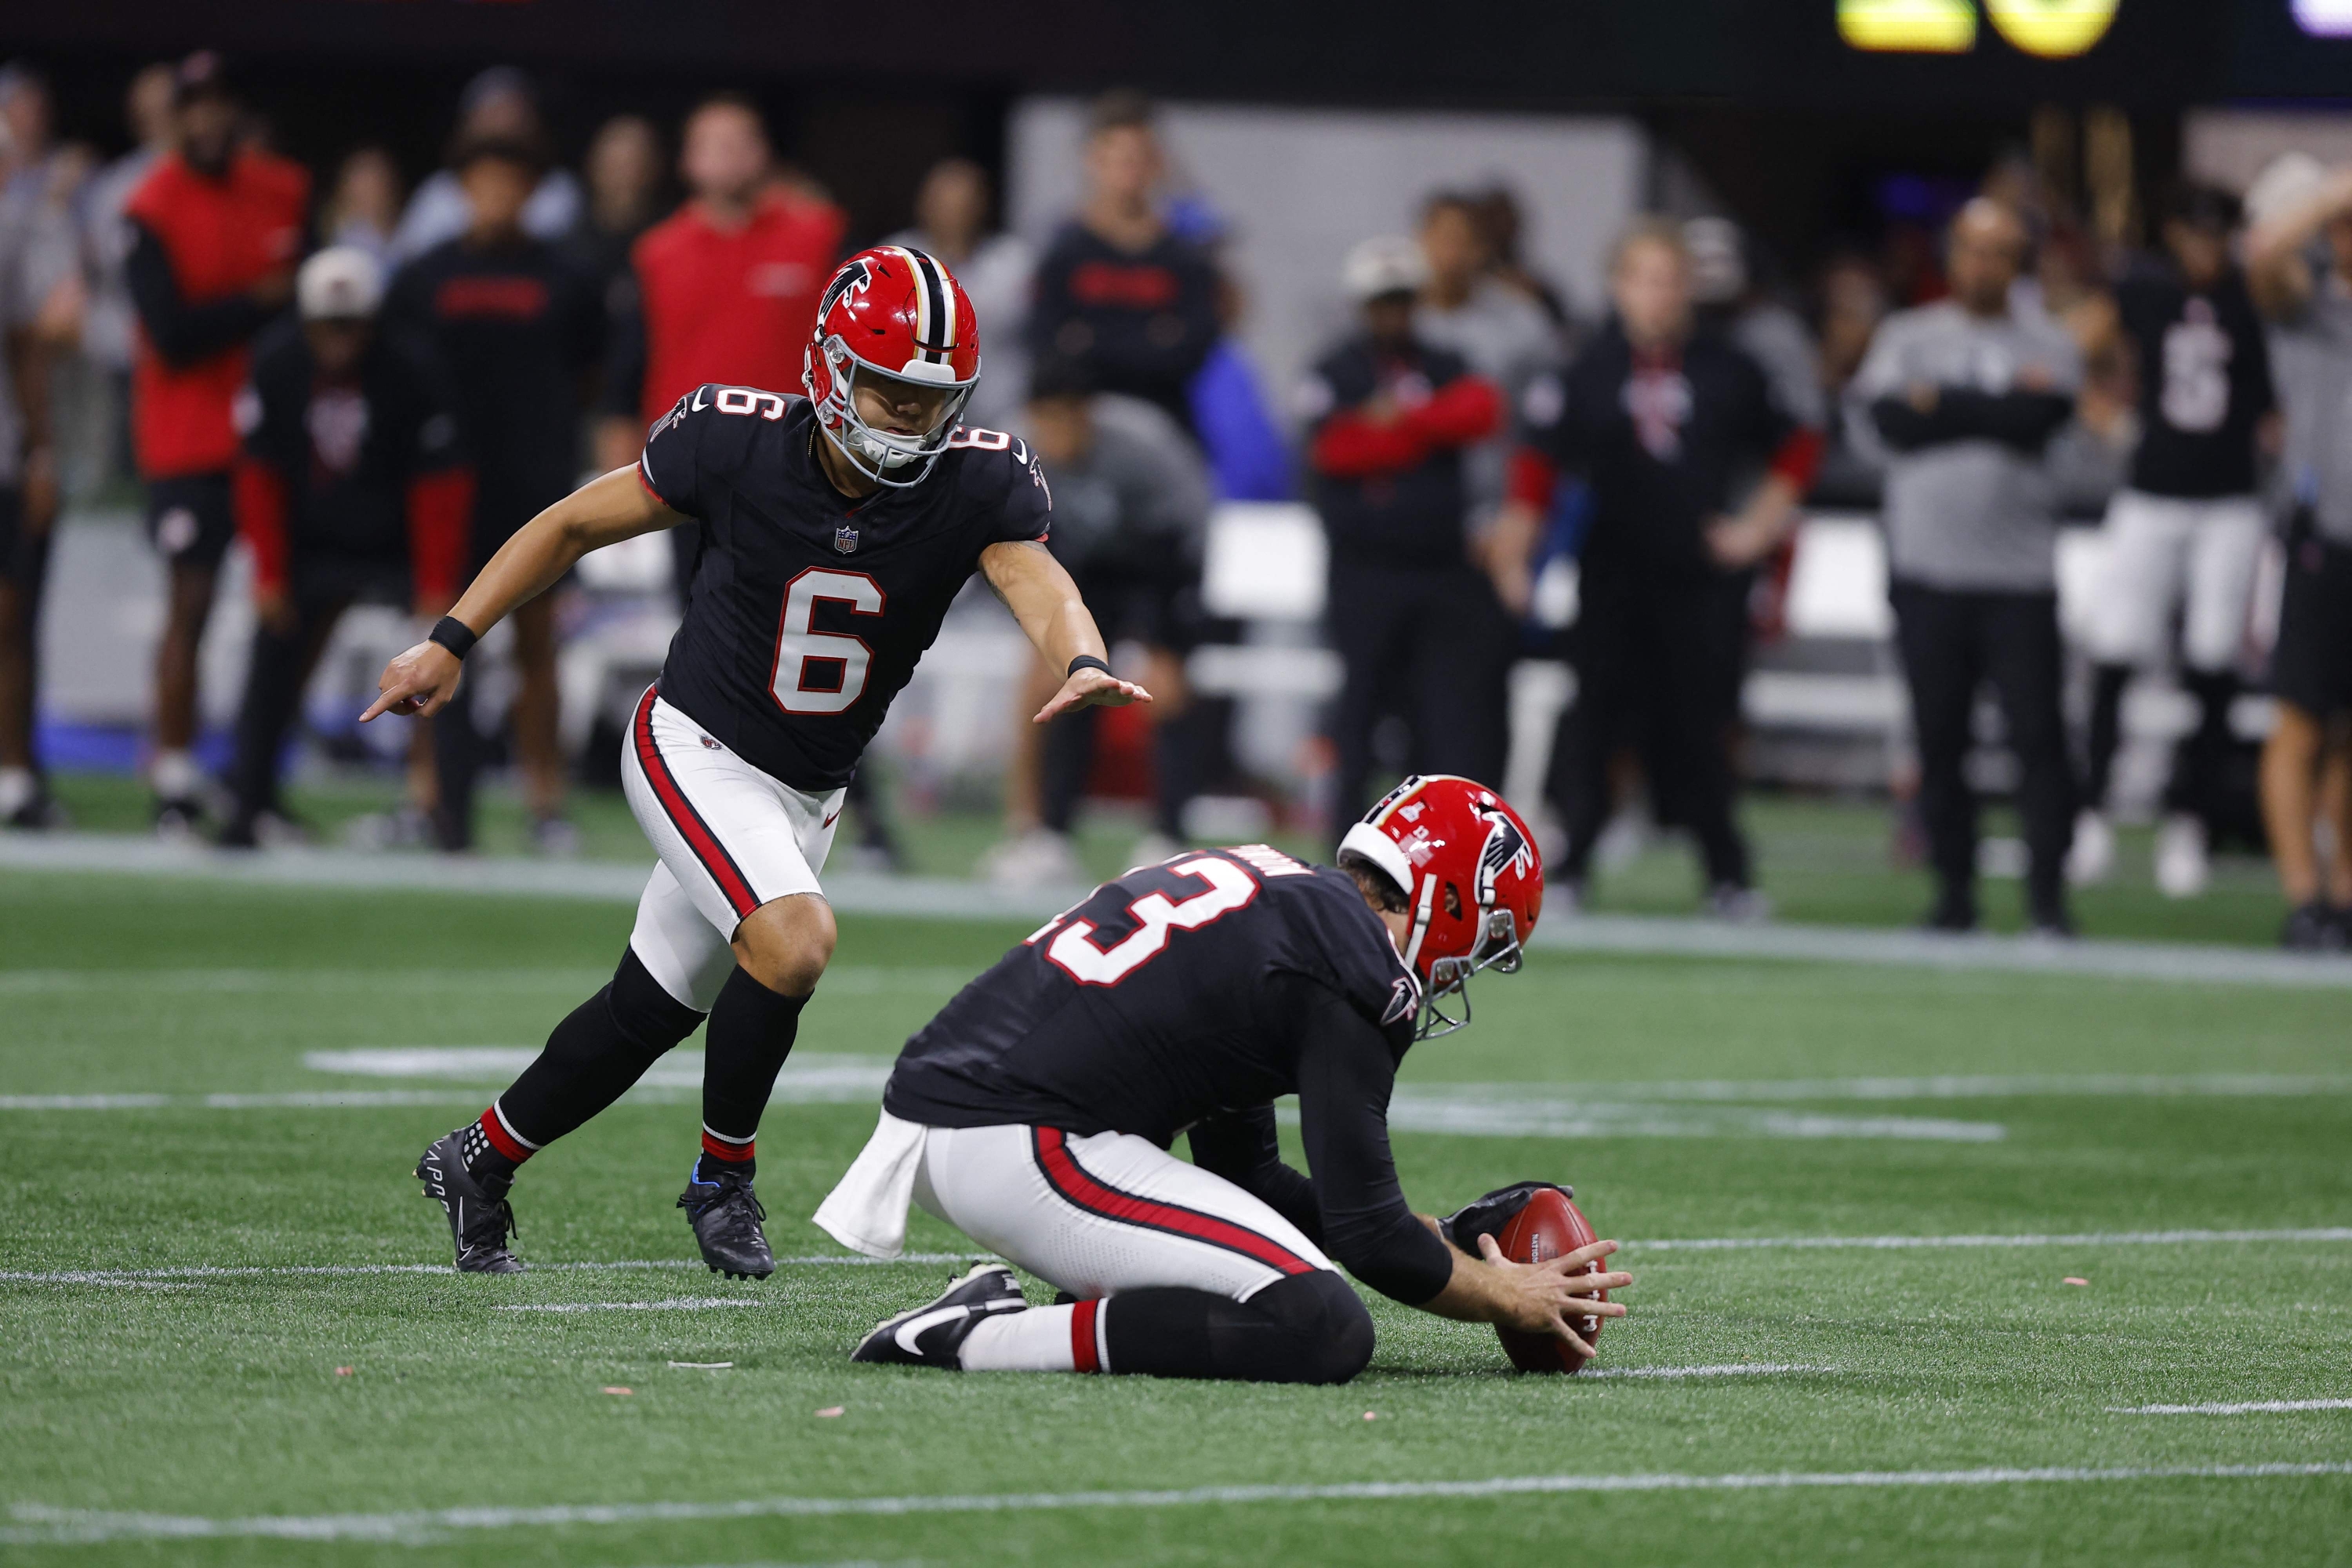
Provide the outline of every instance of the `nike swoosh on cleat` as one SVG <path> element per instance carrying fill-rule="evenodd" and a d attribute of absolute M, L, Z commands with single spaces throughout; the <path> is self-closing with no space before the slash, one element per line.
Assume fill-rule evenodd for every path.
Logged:
<path fill-rule="evenodd" d="M 908 1354 L 919 1357 L 924 1354 L 916 1342 L 919 1335 L 929 1329 L 968 1315 L 971 1310 L 963 1305 L 938 1309 L 919 1314 L 900 1324 L 894 1331 L 893 1338 L 899 1347 Z"/>
<path fill-rule="evenodd" d="M 838 819 L 841 813 L 837 810 L 824 819 L 822 828 L 831 828 Z"/>

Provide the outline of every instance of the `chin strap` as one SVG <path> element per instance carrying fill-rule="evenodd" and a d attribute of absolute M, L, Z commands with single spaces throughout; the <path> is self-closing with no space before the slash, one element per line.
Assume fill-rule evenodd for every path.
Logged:
<path fill-rule="evenodd" d="M 1403 955 L 1405 966 L 1418 975 L 1416 964 L 1419 951 L 1424 941 L 1433 915 L 1437 877 L 1425 874 L 1421 879 L 1421 886 L 1409 938 Z"/>

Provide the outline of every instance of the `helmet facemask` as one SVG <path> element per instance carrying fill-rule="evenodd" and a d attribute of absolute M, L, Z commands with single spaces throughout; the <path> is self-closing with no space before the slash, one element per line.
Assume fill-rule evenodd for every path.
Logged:
<path fill-rule="evenodd" d="M 897 375 L 858 358 L 838 333 L 818 345 L 827 374 L 827 395 L 820 401 L 821 423 L 829 440 L 858 473 L 885 487 L 902 489 L 920 483 L 947 447 L 977 381 L 977 366 L 971 378 L 961 382 L 928 375 Z M 930 424 L 919 433 L 907 434 L 878 428 L 866 419 L 857 406 L 860 387 L 879 391 L 891 405 L 936 403 L 921 412 Z M 947 366 L 909 366 L 914 370 L 951 372 Z"/>
<path fill-rule="evenodd" d="M 1508 910 L 1490 906 L 1483 909 L 1479 938 L 1468 955 L 1435 959 L 1432 964 L 1430 982 L 1424 992 L 1423 1011 L 1415 1026 L 1416 1041 L 1439 1037 L 1468 1026 L 1474 1016 L 1467 984 L 1471 977 L 1490 968 L 1499 973 L 1515 973 L 1521 966 L 1523 951 L 1513 916 Z M 1449 1013 L 1444 1005 L 1450 999 L 1459 1001 L 1459 1014 Z"/>

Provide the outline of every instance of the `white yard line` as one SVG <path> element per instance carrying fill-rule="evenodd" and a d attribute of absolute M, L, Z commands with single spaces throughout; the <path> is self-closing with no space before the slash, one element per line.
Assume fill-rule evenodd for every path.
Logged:
<path fill-rule="evenodd" d="M 200 1280 L 272 1278 L 334 1278 L 397 1275 L 451 1275 L 452 1266 L 435 1263 L 268 1266 L 187 1266 L 139 1269 L 0 1270 L 0 1283 L 113 1285 L 149 1280 Z M 961 1264 L 988 1255 L 976 1250 L 937 1253 L 908 1253 L 896 1259 L 881 1260 L 856 1254 L 796 1256 L 775 1258 L 777 1265 L 796 1267 Z M 592 1272 L 699 1268 L 707 1266 L 696 1259 L 639 1259 L 530 1264 L 528 1272 Z"/>
<path fill-rule="evenodd" d="M 2176 1245 L 2352 1243 L 2352 1226 L 2282 1229 L 2212 1229 L 2059 1234 L 1626 1239 L 1627 1251 L 1678 1251 L 1850 1249 L 1880 1250 L 2023 1247 L 2028 1248 Z M 0 1283 L 100 1285 L 141 1280 L 449 1274 L 450 1266 L 435 1263 L 385 1263 L 359 1265 L 261 1266 L 186 1266 L 135 1269 L 0 1270 Z M 799 1267 L 959 1264 L 989 1255 L 977 1250 L 909 1253 L 887 1261 L 854 1254 L 805 1255 L 776 1258 L 778 1266 Z M 616 1271 L 702 1268 L 698 1260 L 641 1259 L 532 1264 L 530 1272 Z M 1781 1371 L 1824 1370 L 1790 1367 Z"/>
<path fill-rule="evenodd" d="M 727 1298 L 688 1298 L 641 1302 L 588 1302 L 500 1305 L 493 1309 L 500 1311 L 567 1314 L 600 1311 L 648 1311 L 689 1310 L 772 1306 L 774 1302 L 765 1300 L 730 1297 Z"/>
<path fill-rule="evenodd" d="M 430 1542 L 452 1531 L 702 1521 L 1157 1509 L 1251 1504 L 1472 1499 L 1563 1494 L 2126 1484 L 2147 1481 L 2352 1479 L 2352 1463 L 2317 1462 L 2095 1468 L 2028 1467 L 1931 1470 L 1730 1474 L 1666 1473 L 1507 1477 L 1465 1480 L 1376 1481 L 1313 1485 L 1243 1485 L 1161 1489 L 830 1498 L 782 1497 L 733 1500 L 459 1508 L 391 1512 L 230 1518 L 72 1510 L 20 1502 L 10 1509 L 16 1524 L 0 1528 L 0 1544 L 57 1544 L 131 1540 L 226 1538 Z"/>
<path fill-rule="evenodd" d="M 1399 1097 L 1442 1096 L 1463 1101 L 1488 1099 L 1504 1103 L 1528 1103 L 1533 1096 L 1556 1097 L 1569 1103 L 1804 1101 L 1836 1100 L 1886 1101 L 2024 1098 L 2286 1098 L 2352 1092 L 2352 1075 L 2231 1074 L 2150 1075 L 2084 1074 L 1961 1075 L 1732 1080 L 1707 1079 L 1626 1082 L 1410 1083 L 1399 1086 Z"/>
<path fill-rule="evenodd" d="M 1763 1363 L 1729 1363 L 1710 1365 L 1588 1369 L 1577 1374 L 1581 1380 L 1639 1379 L 1674 1380 L 1697 1378 L 1799 1373 L 1830 1373 L 1838 1370 L 1829 1366 Z"/>
<path fill-rule="evenodd" d="M 2110 1413 L 2152 1415 L 2226 1415 L 2352 1409 L 2352 1398 L 2324 1399 L 2184 1405 L 2152 1405 L 2136 1407 L 2109 1407 Z"/>
<path fill-rule="evenodd" d="M 1804 1249 L 2024 1248 L 2235 1243 L 2352 1243 L 2352 1226 L 2284 1229 L 2183 1229 L 2158 1231 L 2059 1234 L 1986 1234 L 1936 1236 L 1682 1238 L 1625 1241 L 1628 1249 L 1701 1251 Z"/>
<path fill-rule="evenodd" d="M 2352 960 L 2215 946 L 2091 940 L 2060 942 L 2000 936 L 1946 937 L 1907 931 L 1771 924 L 1750 926 L 1692 919 L 1590 915 L 1544 922 L 1532 945 L 1555 951 L 1815 962 L 2294 988 L 2352 989 Z M 226 854 L 122 835 L 0 836 L 0 868 L 120 873 L 310 888 L 407 889 L 437 893 L 550 897 L 635 903 L 650 865 L 493 858 L 463 859 L 305 848 Z M 1001 923 L 1041 919 L 1061 912 L 1088 889 L 1080 887 L 1010 892 L 975 882 L 841 872 L 825 878 L 829 903 L 845 912 Z"/>
<path fill-rule="evenodd" d="M 1519 1086 L 1517 1099 L 1490 1098 L 1491 1086 L 1470 1086 L 1474 1091 L 1464 1095 L 1442 1086 L 1400 1088 L 1391 1100 L 1387 1123 L 1395 1131 L 1446 1135 L 1486 1137 L 1721 1139 L 1725 1138 L 1853 1139 L 1982 1142 L 2003 1141 L 2007 1128 L 1996 1122 L 1904 1116 L 1847 1116 L 1714 1105 L 1677 1108 L 1631 1101 L 1546 1098 L 1530 1095 L 1535 1086 Z M 1277 1117 L 1295 1123 L 1297 1114 L 1286 1106 Z"/>
<path fill-rule="evenodd" d="M 610 971 L 583 967 L 507 967 L 393 970 L 306 968 L 41 968 L 0 970 L 0 994 L 137 990 L 185 994 L 342 990 L 357 987 L 407 989 L 425 984 L 510 991 L 519 987 L 593 990 L 610 977 Z M 828 967 L 823 984 L 827 995 L 953 994 L 977 972 L 956 967 L 842 964 Z"/>

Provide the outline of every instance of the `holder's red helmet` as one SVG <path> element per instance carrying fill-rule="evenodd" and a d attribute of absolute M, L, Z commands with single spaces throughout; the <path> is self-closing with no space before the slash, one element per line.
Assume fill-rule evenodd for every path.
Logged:
<path fill-rule="evenodd" d="M 949 443 L 980 373 L 979 331 L 971 301 L 948 268 L 923 251 L 898 245 L 863 250 L 842 264 L 824 291 L 811 342 L 804 351 L 803 384 L 825 434 L 859 471 L 887 487 L 906 489 L 921 481 Z M 879 429 L 860 415 L 855 395 L 860 384 L 877 382 L 896 410 L 905 411 Z"/>
<path fill-rule="evenodd" d="M 1339 851 L 1343 868 L 1352 856 L 1370 863 L 1404 893 L 1411 923 L 1402 956 L 1424 984 L 1424 1010 L 1415 1034 L 1421 1039 L 1448 1033 L 1470 1022 L 1467 979 L 1483 969 L 1515 972 L 1540 910 L 1544 885 L 1540 855 L 1525 823 L 1496 793 L 1468 779 L 1452 775 L 1414 775 L 1404 780 L 1343 836 Z M 1463 999 L 1459 1016 L 1445 1014 L 1440 1004 L 1453 994 Z"/>

